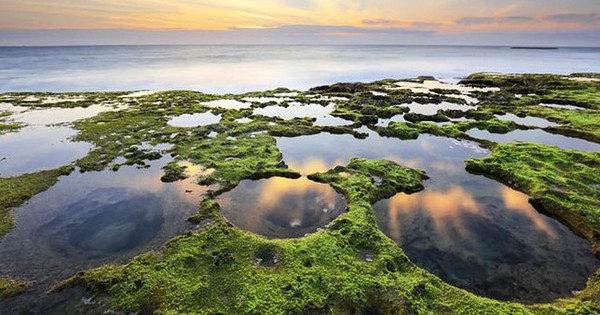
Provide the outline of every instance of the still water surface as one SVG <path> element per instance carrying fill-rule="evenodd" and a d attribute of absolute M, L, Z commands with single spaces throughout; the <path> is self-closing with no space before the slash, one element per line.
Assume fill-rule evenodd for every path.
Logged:
<path fill-rule="evenodd" d="M 62 297 L 43 294 L 54 282 L 68 278 L 76 272 L 109 263 L 122 263 L 143 252 L 161 247 L 165 241 L 194 227 L 186 223 L 186 218 L 195 212 L 199 201 L 206 188 L 197 185 L 191 180 L 169 184 L 161 183 L 160 178 L 164 172 L 160 168 L 167 163 L 169 158 L 150 162 L 151 168 L 139 169 L 133 166 L 123 166 L 118 172 L 108 171 L 84 173 L 76 172 L 60 179 L 58 183 L 50 189 L 35 196 L 25 204 L 14 211 L 17 227 L 0 240 L 0 271 L 4 274 L 35 281 L 34 286 L 31 290 L 1 305 L 0 311 L 15 308 L 22 311 L 33 309 L 43 309 Z"/>
<path fill-rule="evenodd" d="M 243 229 L 272 238 L 285 238 L 300 237 L 313 232 L 329 223 L 345 210 L 346 203 L 343 197 L 328 185 L 312 181 L 306 178 L 292 179 L 276 177 L 268 179 L 253 181 L 243 181 L 233 190 L 217 198 L 222 207 L 221 213 L 235 225 Z"/>
<path fill-rule="evenodd" d="M 455 81 L 474 72 L 547 73 L 600 72 L 600 48 L 564 48 L 546 51 L 534 50 L 512 50 L 508 47 L 424 46 L 224 46 L 100 46 L 78 47 L 0 47 L 0 91 L 47 91 L 156 90 L 190 89 L 214 93 L 235 93 L 285 87 L 303 90 L 317 85 L 356 81 L 372 81 L 387 78 L 404 78 L 431 75 L 444 80 Z"/>

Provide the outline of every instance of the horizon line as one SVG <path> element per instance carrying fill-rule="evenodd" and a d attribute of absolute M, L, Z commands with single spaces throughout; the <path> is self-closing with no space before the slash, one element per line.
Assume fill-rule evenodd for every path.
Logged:
<path fill-rule="evenodd" d="M 408 44 L 364 43 L 334 43 L 330 44 L 318 43 L 259 43 L 255 44 L 241 43 L 236 43 L 224 44 L 220 43 L 212 44 L 208 43 L 204 44 L 147 44 L 141 43 L 139 44 L 67 44 L 55 45 L 51 44 L 45 45 L 36 44 L 28 45 L 6 45 L 0 44 L 0 48 L 55 48 L 78 47 L 147 47 L 156 46 L 160 47 L 171 46 L 255 46 L 338 46 L 376 46 L 399 47 L 470 47 L 493 48 L 507 48 L 524 47 L 533 49 L 538 48 L 600 48 L 600 45 L 590 46 L 555 45 L 532 45 L 530 46 L 516 45 L 466 44 Z"/>

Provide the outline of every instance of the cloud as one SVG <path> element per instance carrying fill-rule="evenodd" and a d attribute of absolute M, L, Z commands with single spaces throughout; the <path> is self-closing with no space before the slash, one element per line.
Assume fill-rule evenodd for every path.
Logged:
<path fill-rule="evenodd" d="M 488 24 L 509 23 L 525 23 L 537 21 L 534 18 L 526 16 L 504 16 L 502 17 L 464 17 L 457 20 L 456 19 L 456 23 L 462 25 L 483 25 Z"/>
<path fill-rule="evenodd" d="M 283 0 L 282 2 L 287 5 L 298 8 L 307 9 L 311 7 L 312 5 L 312 1 L 308 0 Z"/>
<path fill-rule="evenodd" d="M 385 25 L 396 25 L 402 23 L 402 22 L 398 20 L 386 19 L 366 19 L 361 22 L 365 25 L 376 25 L 380 26 Z"/>
<path fill-rule="evenodd" d="M 424 22 L 420 22 L 416 21 L 411 23 L 412 27 L 420 29 L 429 29 L 438 27 L 444 25 L 440 23 Z"/>
<path fill-rule="evenodd" d="M 593 22 L 600 21 L 600 15 L 594 13 L 586 14 L 580 14 L 574 13 L 572 14 L 557 14 L 545 16 L 544 19 L 555 22 L 564 23 L 589 23 Z"/>
<path fill-rule="evenodd" d="M 410 34 L 421 34 L 430 33 L 430 31 L 410 29 L 410 28 L 393 27 L 379 28 L 367 28 L 352 26 L 314 25 L 289 25 L 271 29 L 272 32 L 283 33 L 293 35 L 312 35 L 335 34 Z"/>

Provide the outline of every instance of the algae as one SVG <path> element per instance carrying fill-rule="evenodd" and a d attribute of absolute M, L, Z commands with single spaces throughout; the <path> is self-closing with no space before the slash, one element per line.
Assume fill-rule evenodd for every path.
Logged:
<path fill-rule="evenodd" d="M 20 280 L 13 279 L 9 277 L 5 276 L 0 276 L 0 301 L 23 292 L 28 288 L 31 285 L 27 282 Z"/>

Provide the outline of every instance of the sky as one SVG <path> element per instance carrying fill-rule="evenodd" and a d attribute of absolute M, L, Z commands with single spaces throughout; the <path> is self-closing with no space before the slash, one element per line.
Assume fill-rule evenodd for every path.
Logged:
<path fill-rule="evenodd" d="M 516 45 L 573 46 L 600 46 L 600 0 L 374 0 L 132 0 L 128 1 L 110 0 L 0 0 L 0 45 L 77 45 L 110 44 L 407 44 Z"/>

